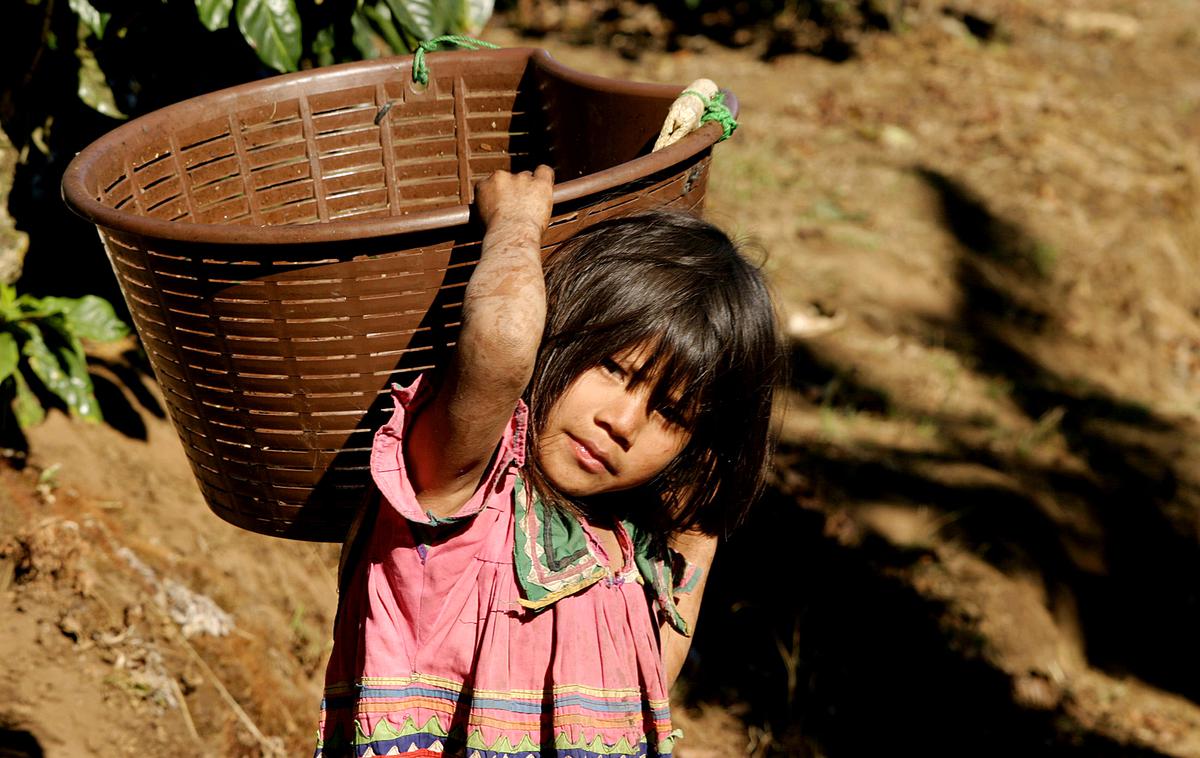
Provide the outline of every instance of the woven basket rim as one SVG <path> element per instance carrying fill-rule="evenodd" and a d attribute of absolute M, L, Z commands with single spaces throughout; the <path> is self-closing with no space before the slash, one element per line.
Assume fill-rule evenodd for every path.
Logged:
<path fill-rule="evenodd" d="M 340 220 L 298 225 L 249 225 L 167 221 L 111 208 L 99 202 L 87 188 L 86 180 L 96 163 L 109 151 L 138 140 L 144 132 L 161 130 L 164 122 L 198 116 L 226 102 L 270 89 L 309 94 L 321 91 L 310 89 L 315 82 L 332 83 L 382 69 L 396 69 L 404 76 L 411 69 L 412 55 L 347 63 L 259 80 L 194 97 L 144 115 L 113 130 L 90 144 L 71 161 L 62 179 L 64 201 L 75 212 L 98 226 L 143 236 L 177 241 L 242 245 L 278 245 L 365 239 L 465 225 L 471 220 L 471 207 L 463 205 L 418 211 L 397 217 Z M 558 204 L 612 189 L 676 164 L 714 145 L 723 133 L 719 124 L 709 123 L 671 146 L 610 168 L 560 183 L 554 186 L 553 203 Z M 678 85 L 637 82 L 603 77 L 569 68 L 540 48 L 507 48 L 500 50 L 462 51 L 438 53 L 431 63 L 446 55 L 468 60 L 500 56 L 529 59 L 563 79 L 590 88 L 633 95 L 677 96 Z M 739 104 L 732 92 L 723 90 L 730 111 L 736 116 Z"/>

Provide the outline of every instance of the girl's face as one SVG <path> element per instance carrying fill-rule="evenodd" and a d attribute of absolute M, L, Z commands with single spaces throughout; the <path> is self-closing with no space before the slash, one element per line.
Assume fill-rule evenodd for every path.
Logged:
<path fill-rule="evenodd" d="M 539 439 L 537 454 L 544 476 L 562 493 L 576 498 L 633 488 L 646 483 L 665 468 L 688 443 L 692 435 L 672 408 L 651 410 L 648 406 L 653 383 L 647 381 L 631 388 L 629 381 L 651 355 L 651 346 L 644 345 L 612 357 L 578 376 L 551 409 Z"/>

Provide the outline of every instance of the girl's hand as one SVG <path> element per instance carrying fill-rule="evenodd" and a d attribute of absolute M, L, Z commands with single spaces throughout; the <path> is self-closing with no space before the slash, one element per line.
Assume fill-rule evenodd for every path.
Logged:
<path fill-rule="evenodd" d="M 514 174 L 504 171 L 497 171 L 477 185 L 475 197 L 479 214 L 488 231 L 503 225 L 511 224 L 517 227 L 528 225 L 540 236 L 548 226 L 551 213 L 554 173 L 547 165 L 539 165 L 533 173 L 525 172 Z"/>

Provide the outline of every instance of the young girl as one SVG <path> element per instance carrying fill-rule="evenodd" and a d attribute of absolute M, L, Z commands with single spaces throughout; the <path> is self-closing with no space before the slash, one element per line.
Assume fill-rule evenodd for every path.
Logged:
<path fill-rule="evenodd" d="M 451 366 L 394 391 L 396 413 L 376 436 L 371 463 L 381 502 L 364 528 L 361 555 L 347 567 L 323 706 L 317 756 L 409 755 L 430 756 L 621 758 L 670 755 L 677 735 L 670 726 L 667 690 L 683 662 L 703 583 L 699 570 L 710 564 L 716 536 L 735 526 L 760 489 L 769 460 L 768 423 L 779 358 L 773 310 L 761 278 L 720 230 L 689 216 L 660 214 L 601 222 L 565 243 L 542 266 L 540 240 L 549 220 L 553 173 L 543 165 L 533 175 L 498 173 L 477 187 L 477 206 L 486 228 L 480 261 L 465 291 L 461 334 Z"/>

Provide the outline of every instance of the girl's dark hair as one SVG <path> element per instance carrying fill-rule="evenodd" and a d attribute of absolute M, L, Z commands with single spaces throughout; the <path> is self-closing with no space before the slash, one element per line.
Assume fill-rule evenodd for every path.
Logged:
<path fill-rule="evenodd" d="M 772 397 L 783 366 L 775 314 L 763 277 L 721 230 L 695 217 L 673 212 L 657 212 L 600 222 L 563 243 L 545 262 L 547 322 L 527 398 L 532 415 L 529 450 L 537 451 L 538 439 L 554 404 L 581 374 L 611 357 L 646 343 L 655 349 L 631 381 L 650 383 L 650 408 L 674 405 L 693 435 L 685 448 L 655 479 L 637 491 L 605 496 L 606 504 L 658 535 L 697 528 L 711 534 L 726 534 L 740 522 L 761 491 L 774 449 L 769 432 Z M 526 473 L 546 501 L 576 512 L 585 512 L 596 503 L 576 502 L 556 491 L 540 470 L 536 454 L 530 454 Z"/>

